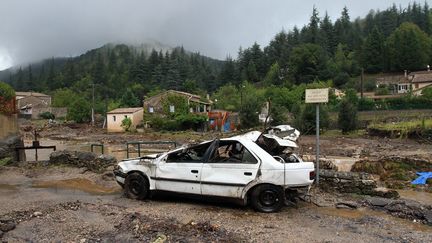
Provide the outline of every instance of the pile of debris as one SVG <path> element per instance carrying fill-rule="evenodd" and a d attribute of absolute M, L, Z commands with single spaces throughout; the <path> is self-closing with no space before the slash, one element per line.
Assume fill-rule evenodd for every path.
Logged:
<path fill-rule="evenodd" d="M 61 151 L 56 151 L 51 153 L 49 163 L 52 164 L 63 164 L 77 167 L 81 168 L 84 167 L 93 172 L 102 172 L 108 167 L 116 164 L 117 160 L 113 156 L 109 155 L 98 155 L 94 153 L 90 152 L 72 151 L 65 150 Z"/>
<path fill-rule="evenodd" d="M 129 232 L 142 242 L 244 242 L 239 236 L 225 230 L 219 225 L 212 224 L 208 222 L 197 222 L 191 221 L 187 224 L 183 224 L 174 219 L 161 217 L 143 215 L 138 213 L 130 213 L 123 217 L 121 223 L 115 226 L 119 232 Z"/>

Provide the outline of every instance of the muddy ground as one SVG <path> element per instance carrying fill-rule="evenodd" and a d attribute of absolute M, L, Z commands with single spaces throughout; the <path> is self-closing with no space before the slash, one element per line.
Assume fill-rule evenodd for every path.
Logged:
<path fill-rule="evenodd" d="M 338 202 L 348 202 L 361 200 L 361 196 L 324 193 L 317 190 L 313 190 L 314 203 L 301 202 L 295 207 L 286 207 L 279 213 L 268 214 L 258 213 L 247 207 L 238 206 L 229 202 L 191 199 L 172 195 L 158 195 L 151 200 L 141 201 L 130 200 L 124 197 L 120 187 L 115 183 L 109 170 L 105 173 L 96 174 L 85 169 L 60 166 L 26 166 L 20 167 L 1 167 L 0 172 L 0 225 L 16 226 L 11 230 L 2 234 L 2 240 L 8 242 L 207 242 L 404 242 L 432 242 L 432 227 L 411 219 L 401 219 L 382 212 L 363 207 L 356 209 L 337 209 L 334 205 Z M 87 151 L 90 143 L 103 143 L 116 149 L 127 141 L 137 141 L 174 140 L 180 144 L 201 141 L 229 135 L 216 133 L 200 133 L 188 132 L 168 133 L 106 134 L 104 130 L 83 126 L 70 125 L 46 127 L 40 130 L 41 142 L 57 144 L 62 148 L 85 146 Z M 417 141 L 366 137 L 323 136 L 321 142 L 321 153 L 323 157 L 346 157 L 362 159 L 369 159 L 398 154 L 402 154 L 421 159 L 432 159 L 432 145 L 418 143 Z M 305 155 L 313 155 L 315 148 L 315 136 L 302 136 L 299 141 L 299 153 Z M 401 196 L 419 201 L 425 204 L 432 204 L 431 194 L 408 191 L 402 191 Z M 21 130 L 27 142 L 32 140 L 32 125 L 25 125 Z"/>
<path fill-rule="evenodd" d="M 124 198 L 120 187 L 116 185 L 109 173 L 97 174 L 76 168 L 52 166 L 38 166 L 31 168 L 3 167 L 0 172 L 0 220 L 12 220 L 16 225 L 14 229 L 3 234 L 2 240 L 8 242 L 162 242 L 240 242 L 345 242 L 349 240 L 356 242 L 432 242 L 432 227 L 420 223 L 394 217 L 384 213 L 364 208 L 354 209 L 337 209 L 332 205 L 336 201 L 350 200 L 345 196 L 319 193 L 319 199 L 324 206 L 326 201 L 328 206 L 319 207 L 302 201 L 297 207 L 286 207 L 279 213 L 268 214 L 258 213 L 247 207 L 238 206 L 229 202 L 190 199 L 172 195 L 158 195 L 151 200 L 139 201 Z"/>

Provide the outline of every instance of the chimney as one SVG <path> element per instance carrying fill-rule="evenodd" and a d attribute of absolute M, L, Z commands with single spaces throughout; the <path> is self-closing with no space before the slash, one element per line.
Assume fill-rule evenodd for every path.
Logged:
<path fill-rule="evenodd" d="M 209 94 L 206 94 L 207 101 L 208 100 L 210 100 L 210 98 Z"/>
<path fill-rule="evenodd" d="M 404 70 L 404 77 L 407 78 L 407 70 Z"/>

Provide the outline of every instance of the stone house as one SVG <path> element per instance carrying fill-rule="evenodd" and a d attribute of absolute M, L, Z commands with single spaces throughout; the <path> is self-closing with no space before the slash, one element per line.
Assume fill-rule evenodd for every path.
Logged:
<path fill-rule="evenodd" d="M 432 72 L 429 70 L 425 71 L 415 72 L 410 73 L 411 77 L 412 77 L 411 81 L 412 87 L 412 91 L 414 95 L 421 95 L 421 91 L 426 88 L 428 87 L 432 87 Z"/>
<path fill-rule="evenodd" d="M 141 107 L 136 107 L 134 108 L 118 108 L 111 111 L 107 113 L 107 131 L 110 132 L 122 132 L 125 130 L 121 126 L 123 119 L 127 118 L 131 118 L 132 124 L 131 128 L 135 129 L 143 120 L 143 108 Z"/>
<path fill-rule="evenodd" d="M 208 98 L 210 97 L 202 98 L 201 96 L 185 92 L 173 90 L 168 90 L 157 95 L 150 97 L 144 99 L 144 109 L 145 113 L 154 114 L 164 114 L 163 107 L 163 100 L 170 95 L 176 95 L 184 97 L 187 99 L 188 105 L 191 113 L 197 113 L 208 112 L 212 110 L 213 102 Z M 175 112 L 176 104 L 170 104 L 169 111 L 171 112 Z"/>
<path fill-rule="evenodd" d="M 40 109 L 45 109 L 49 107 L 51 107 L 51 96 L 45 94 L 34 92 L 16 92 L 16 101 L 17 109 L 19 112 L 19 114 L 29 118 L 37 118 L 40 113 Z"/>

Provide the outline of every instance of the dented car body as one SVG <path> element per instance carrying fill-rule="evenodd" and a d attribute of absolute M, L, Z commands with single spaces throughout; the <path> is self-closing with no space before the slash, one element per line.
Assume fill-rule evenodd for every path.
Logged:
<path fill-rule="evenodd" d="M 310 162 L 304 162 L 301 158 L 290 152 L 283 152 L 297 146 L 294 141 L 271 134 L 256 131 L 230 138 L 218 139 L 176 149 L 165 153 L 152 155 L 120 162 L 114 171 L 117 182 L 124 187 L 126 195 L 132 198 L 141 199 L 148 197 L 151 191 L 165 191 L 210 196 L 225 197 L 238 199 L 244 204 L 250 203 L 257 211 L 270 212 L 278 211 L 285 202 L 288 194 L 295 190 L 308 188 L 314 181 L 314 164 Z"/>

